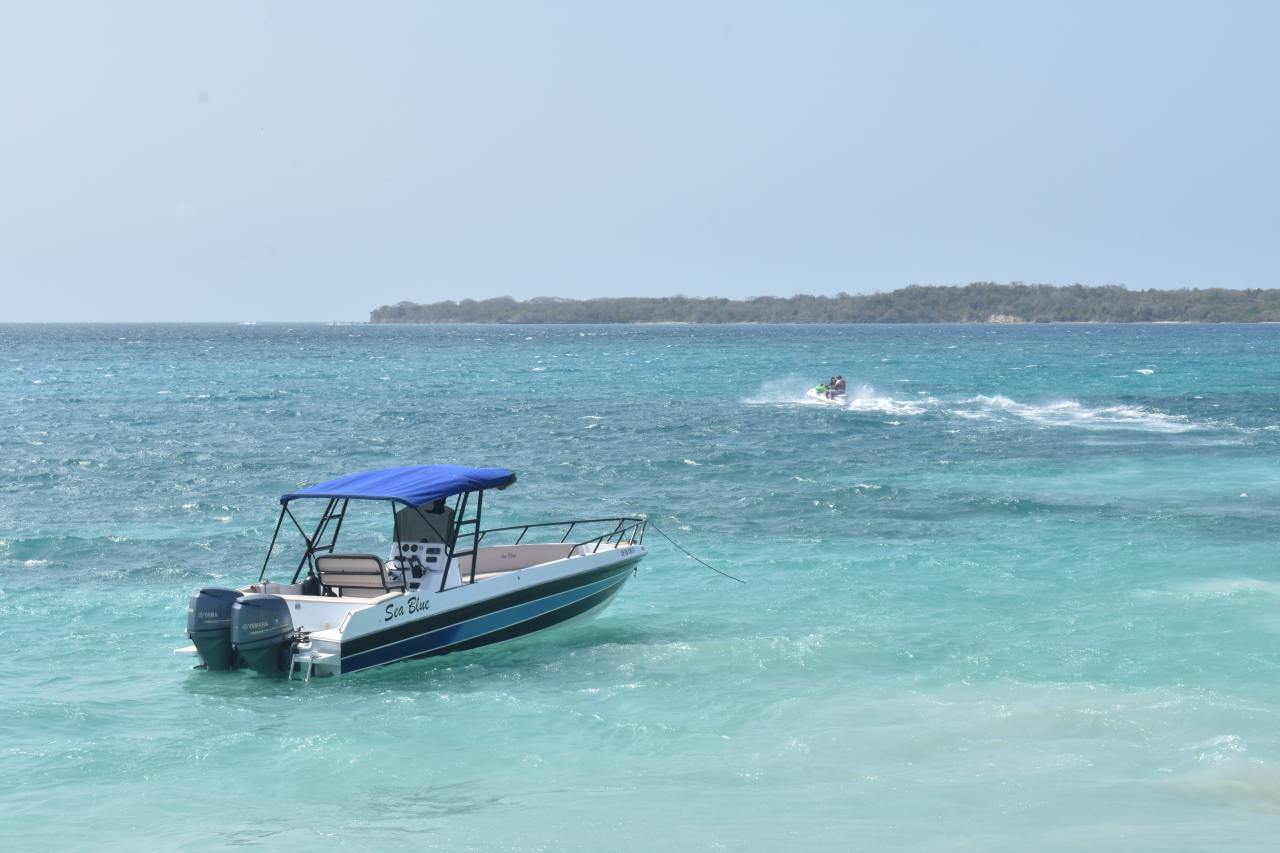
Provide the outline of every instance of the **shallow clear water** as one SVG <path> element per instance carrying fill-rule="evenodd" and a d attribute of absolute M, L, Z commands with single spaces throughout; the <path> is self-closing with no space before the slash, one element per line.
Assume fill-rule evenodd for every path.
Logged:
<path fill-rule="evenodd" d="M 215 326 L 0 326 L 0 835 L 23 849 L 387 848 L 471 850 L 1082 849 L 1273 849 L 1280 826 L 1280 328 L 1272 326 L 447 327 Z M 645 512 L 693 553 L 749 582 L 723 580 L 653 537 L 642 569 L 600 619 L 520 642 L 308 685 L 197 672 L 170 651 L 184 642 L 186 599 L 196 587 L 256 579 L 281 492 L 342 473 L 386 465 L 441 461 L 511 466 L 521 482 L 485 505 L 492 522 Z M 850 380 L 846 407 L 803 403 L 806 387 L 836 372 Z"/>

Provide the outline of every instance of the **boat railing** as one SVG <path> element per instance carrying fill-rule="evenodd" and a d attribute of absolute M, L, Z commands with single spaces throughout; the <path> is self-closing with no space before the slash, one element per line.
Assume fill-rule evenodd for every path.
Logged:
<path fill-rule="evenodd" d="M 630 544 L 642 544 L 647 521 L 643 519 L 627 520 L 635 522 L 591 539 L 584 540 L 575 544 L 571 552 L 586 553 L 595 553 L 607 545 L 611 546 L 620 547 L 625 543 Z M 593 546 L 589 552 L 587 546 Z"/>
<path fill-rule="evenodd" d="M 637 517 L 617 517 L 545 522 L 487 529 L 479 532 L 479 542 L 483 543 L 485 536 L 520 531 L 511 545 L 519 545 L 533 531 L 564 528 L 558 543 L 569 543 L 573 532 L 583 526 L 603 524 L 613 524 L 612 529 L 593 537 L 572 543 L 572 548 L 585 552 L 592 545 L 592 553 L 607 545 L 620 545 L 625 542 L 639 544 L 643 542 L 647 521 Z"/>

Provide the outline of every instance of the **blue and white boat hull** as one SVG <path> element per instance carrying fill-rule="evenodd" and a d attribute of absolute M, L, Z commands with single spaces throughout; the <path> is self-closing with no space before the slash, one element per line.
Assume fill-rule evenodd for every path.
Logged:
<path fill-rule="evenodd" d="M 275 595 L 287 608 L 300 640 L 291 648 L 292 664 L 288 674 L 309 677 L 347 674 L 395 662 L 445 654 L 503 642 L 595 616 L 609 604 L 636 570 L 647 549 L 641 544 L 602 545 L 590 553 L 574 553 L 568 557 L 522 568 L 490 572 L 474 583 L 461 583 L 434 590 L 425 586 L 371 598 L 339 598 L 297 594 L 281 586 L 255 584 L 242 590 L 259 598 Z M 520 558 L 522 550 L 541 546 L 514 546 L 497 550 L 497 557 Z M 195 645 L 177 651 L 195 655 Z"/>
<path fill-rule="evenodd" d="M 475 586 L 474 592 L 488 593 L 478 601 L 465 601 L 460 593 L 473 592 L 473 587 L 461 587 L 426 597 L 407 595 L 386 602 L 378 612 L 355 614 L 333 649 L 339 660 L 338 672 L 344 674 L 397 661 L 471 649 L 532 634 L 602 610 L 630 579 L 644 553 L 643 546 L 632 546 L 613 553 L 574 558 L 563 562 L 590 560 L 596 566 L 575 567 L 574 573 L 556 573 L 553 564 L 513 573 L 511 578 L 490 578 Z M 323 644 L 326 638 L 312 634 L 312 645 Z M 501 592 L 488 585 L 505 587 Z"/>

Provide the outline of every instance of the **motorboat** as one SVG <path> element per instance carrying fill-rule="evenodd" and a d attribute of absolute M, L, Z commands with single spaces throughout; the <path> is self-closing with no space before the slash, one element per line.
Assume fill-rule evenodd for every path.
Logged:
<path fill-rule="evenodd" d="M 415 465 L 354 473 L 282 495 L 279 518 L 257 581 L 236 589 L 207 587 L 189 599 L 187 631 L 191 644 L 175 652 L 198 657 L 203 670 L 247 670 L 292 678 L 343 675 L 395 662 L 470 649 L 512 639 L 598 614 L 618 593 L 646 554 L 643 517 L 594 518 L 482 528 L 486 495 L 515 484 L 516 475 L 507 468 L 477 468 L 454 465 Z M 301 536 L 292 549 L 281 540 L 282 529 Z"/>

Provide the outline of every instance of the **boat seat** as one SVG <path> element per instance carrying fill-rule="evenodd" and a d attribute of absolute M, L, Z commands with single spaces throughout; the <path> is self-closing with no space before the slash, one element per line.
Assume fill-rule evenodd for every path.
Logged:
<path fill-rule="evenodd" d="M 316 570 L 322 584 L 326 587 L 339 589 L 339 596 L 374 598 L 392 591 L 405 591 L 406 585 L 403 575 L 398 579 L 393 580 L 381 559 L 375 555 L 365 554 L 328 554 L 315 557 Z"/>

